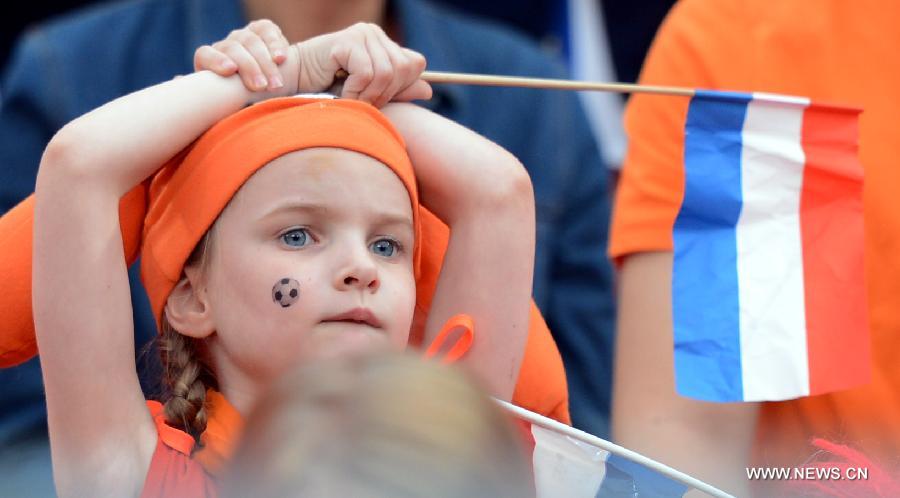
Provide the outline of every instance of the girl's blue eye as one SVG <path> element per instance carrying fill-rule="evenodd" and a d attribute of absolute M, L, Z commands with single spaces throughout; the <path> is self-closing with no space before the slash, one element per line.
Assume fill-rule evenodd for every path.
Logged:
<path fill-rule="evenodd" d="M 393 257 L 400 249 L 398 243 L 390 239 L 379 239 L 370 245 L 370 249 L 377 255 L 385 257 Z"/>
<path fill-rule="evenodd" d="M 280 236 L 286 245 L 293 247 L 302 247 L 306 245 L 310 237 L 306 229 L 293 229 Z"/>

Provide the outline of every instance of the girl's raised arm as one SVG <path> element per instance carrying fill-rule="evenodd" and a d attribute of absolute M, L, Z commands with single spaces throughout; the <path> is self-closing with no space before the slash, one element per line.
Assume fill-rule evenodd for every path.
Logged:
<path fill-rule="evenodd" d="M 69 123 L 54 136 L 44 153 L 37 178 L 34 229 L 33 303 L 35 326 L 45 382 L 53 464 L 57 489 L 62 496 L 138 496 L 157 442 L 155 429 L 144 402 L 135 369 L 131 302 L 118 219 L 119 197 L 154 173 L 156 169 L 219 120 L 262 97 L 301 91 L 322 91 L 330 85 L 336 70 L 343 68 L 354 78 L 352 90 L 375 101 L 390 93 L 427 88 L 416 82 L 425 62 L 423 58 L 417 71 L 405 65 L 396 70 L 387 50 L 370 50 L 376 27 L 359 25 L 315 38 L 291 48 L 279 69 L 282 86 L 270 76 L 267 93 L 250 92 L 237 75 L 225 79 L 210 72 L 195 73 L 121 97 Z M 245 37 L 247 29 L 232 33 Z"/>
<path fill-rule="evenodd" d="M 123 256 L 118 214 L 118 199 L 218 120 L 246 105 L 248 95 L 238 78 L 224 79 L 207 71 L 172 80 L 117 99 L 69 123 L 56 134 L 44 152 L 36 183 L 34 231 L 33 302 L 35 329 L 44 378 L 55 483 L 60 496 L 138 496 L 158 439 L 143 398 L 135 368 L 132 311 L 126 265 Z"/>
<path fill-rule="evenodd" d="M 493 395 L 505 400 L 511 399 L 516 384 L 528 334 L 535 245 L 535 212 L 533 191 L 528 173 L 515 157 L 498 145 L 452 121 L 411 104 L 391 104 L 382 109 L 403 135 L 417 175 L 423 204 L 451 227 L 450 240 L 426 325 L 426 344 L 433 339 L 447 319 L 458 313 L 470 314 L 475 322 L 476 340 L 463 362 L 486 382 Z"/>

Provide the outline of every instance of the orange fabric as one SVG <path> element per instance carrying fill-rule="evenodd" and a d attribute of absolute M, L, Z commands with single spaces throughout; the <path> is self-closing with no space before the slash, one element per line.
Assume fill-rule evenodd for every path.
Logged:
<path fill-rule="evenodd" d="M 865 387 L 797 400 L 763 405 L 758 431 L 757 461 L 767 465 L 794 465 L 811 455 L 808 442 L 813 435 L 851 444 L 878 461 L 894 461 L 900 453 L 900 283 L 900 214 L 896 201 L 900 170 L 895 164 L 900 154 L 900 126 L 896 125 L 900 110 L 900 65 L 895 63 L 900 30 L 900 6 L 897 2 L 825 0 L 796 0 L 788 2 L 759 2 L 751 0 L 684 0 L 676 6 L 662 25 L 640 76 L 643 83 L 744 91 L 762 91 L 809 96 L 815 101 L 841 103 L 865 109 L 860 119 L 860 158 L 865 171 L 864 196 L 866 277 L 873 355 L 873 381 Z M 624 117 L 630 144 L 618 191 L 611 230 L 610 255 L 616 259 L 640 251 L 672 251 L 672 228 L 683 194 L 683 131 L 688 103 L 687 98 L 634 95 Z"/>
<path fill-rule="evenodd" d="M 210 415 L 208 420 L 206 429 L 200 436 L 201 449 L 196 452 L 194 457 L 210 474 L 217 475 L 234 453 L 239 438 L 243 431 L 244 421 L 240 414 L 226 399 L 221 393 L 213 390 L 207 390 L 207 402 Z"/>
<path fill-rule="evenodd" d="M 414 252 L 417 285 L 416 317 L 410 343 L 420 345 L 423 328 L 449 240 L 449 227 L 418 203 L 415 177 L 401 137 L 383 115 L 369 105 L 356 101 L 291 98 L 273 99 L 243 110 L 221 121 L 163 167 L 155 177 L 126 194 L 119 207 L 126 259 L 130 264 L 136 259 L 140 245 L 143 279 L 155 317 L 159 320 L 167 297 L 180 276 L 185 260 L 233 195 L 256 170 L 282 154 L 310 147 L 338 147 L 366 154 L 388 165 L 405 184 L 413 204 L 416 241 Z M 0 269 L 7 292 L 0 294 L 0 312 L 5 318 L 0 335 L 0 366 L 12 366 L 28 359 L 36 354 L 31 305 L 31 230 L 34 202 L 29 198 L 0 219 Z M 529 336 L 514 403 L 569 424 L 568 399 L 563 363 L 546 325 L 533 303 Z"/>
<path fill-rule="evenodd" d="M 217 391 L 207 390 L 207 408 L 209 415 L 207 427 L 200 437 L 201 447 L 194 453 L 195 442 L 192 436 L 183 431 L 166 424 L 163 405 L 157 401 L 146 401 L 157 429 L 158 441 L 140 498 L 171 497 L 214 497 L 218 495 L 215 480 L 232 456 L 243 429 L 243 419 L 234 407 Z"/>
<path fill-rule="evenodd" d="M 37 354 L 32 313 L 31 291 L 32 281 L 31 277 L 33 240 L 32 228 L 34 201 L 33 194 L 0 217 L 0 273 L 3 290 L 0 295 L 0 369 L 23 363 Z M 131 263 L 137 258 L 146 196 L 145 188 L 139 187 L 124 196 L 120 205 L 120 221 L 126 259 Z"/>
<path fill-rule="evenodd" d="M 152 458 L 140 497 L 147 498 L 180 497 L 214 498 L 218 495 L 213 476 L 208 473 L 200 463 L 191 457 L 194 441 L 190 435 L 166 424 L 163 405 L 156 401 L 146 401 L 157 428 L 158 436 L 157 445 Z"/>

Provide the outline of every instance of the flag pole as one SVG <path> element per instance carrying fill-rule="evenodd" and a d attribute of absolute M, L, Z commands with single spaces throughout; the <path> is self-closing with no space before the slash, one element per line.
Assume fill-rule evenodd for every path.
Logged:
<path fill-rule="evenodd" d="M 425 71 L 420 75 L 421 79 L 430 83 L 443 84 L 457 84 L 486 86 L 587 91 L 602 91 L 622 93 L 640 93 L 691 97 L 695 93 L 694 89 L 681 87 L 662 86 L 609 82 L 596 82 L 572 80 L 543 78 L 522 77 L 464 73 L 432 71 Z M 346 78 L 349 74 L 342 69 L 337 71 L 336 78 L 341 79 Z"/>
<path fill-rule="evenodd" d="M 430 71 L 424 71 L 420 78 L 430 83 L 461 84 L 487 86 L 512 87 L 544 89 L 576 90 L 591 91 L 602 91 L 622 93 L 643 93 L 692 97 L 695 90 L 688 88 L 609 82 L 597 82 L 557 79 L 507 76 Z"/>
<path fill-rule="evenodd" d="M 499 405 L 516 416 L 533 424 L 568 436 L 620 456 L 654 470 L 661 474 L 673 479 L 716 498 L 735 498 L 735 497 L 709 484 L 638 453 L 588 433 L 499 399 L 493 398 Z"/>

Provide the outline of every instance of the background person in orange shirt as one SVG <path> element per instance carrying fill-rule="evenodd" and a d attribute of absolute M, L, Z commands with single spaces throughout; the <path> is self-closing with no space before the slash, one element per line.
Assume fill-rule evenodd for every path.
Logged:
<path fill-rule="evenodd" d="M 658 33 L 641 75 L 642 83 L 743 91 L 760 91 L 807 96 L 815 100 L 863 107 L 860 123 L 860 156 L 865 172 L 866 273 L 873 358 L 872 382 L 856 389 L 778 403 L 715 404 L 678 397 L 674 389 L 671 303 L 672 229 L 680 205 L 683 181 L 683 135 L 688 98 L 634 95 L 624 117 L 630 144 L 615 204 L 610 253 L 620 264 L 619 313 L 614 392 L 613 437 L 621 444 L 743 495 L 749 490 L 745 466 L 799 466 L 811 456 L 810 437 L 819 436 L 859 448 L 873 459 L 890 464 L 900 456 L 900 235 L 900 213 L 896 201 L 900 170 L 896 164 L 900 155 L 900 65 L 894 63 L 900 42 L 900 4 L 870 0 L 856 2 L 828 1 L 756 2 L 749 0 L 684 0 L 674 7 Z"/>

